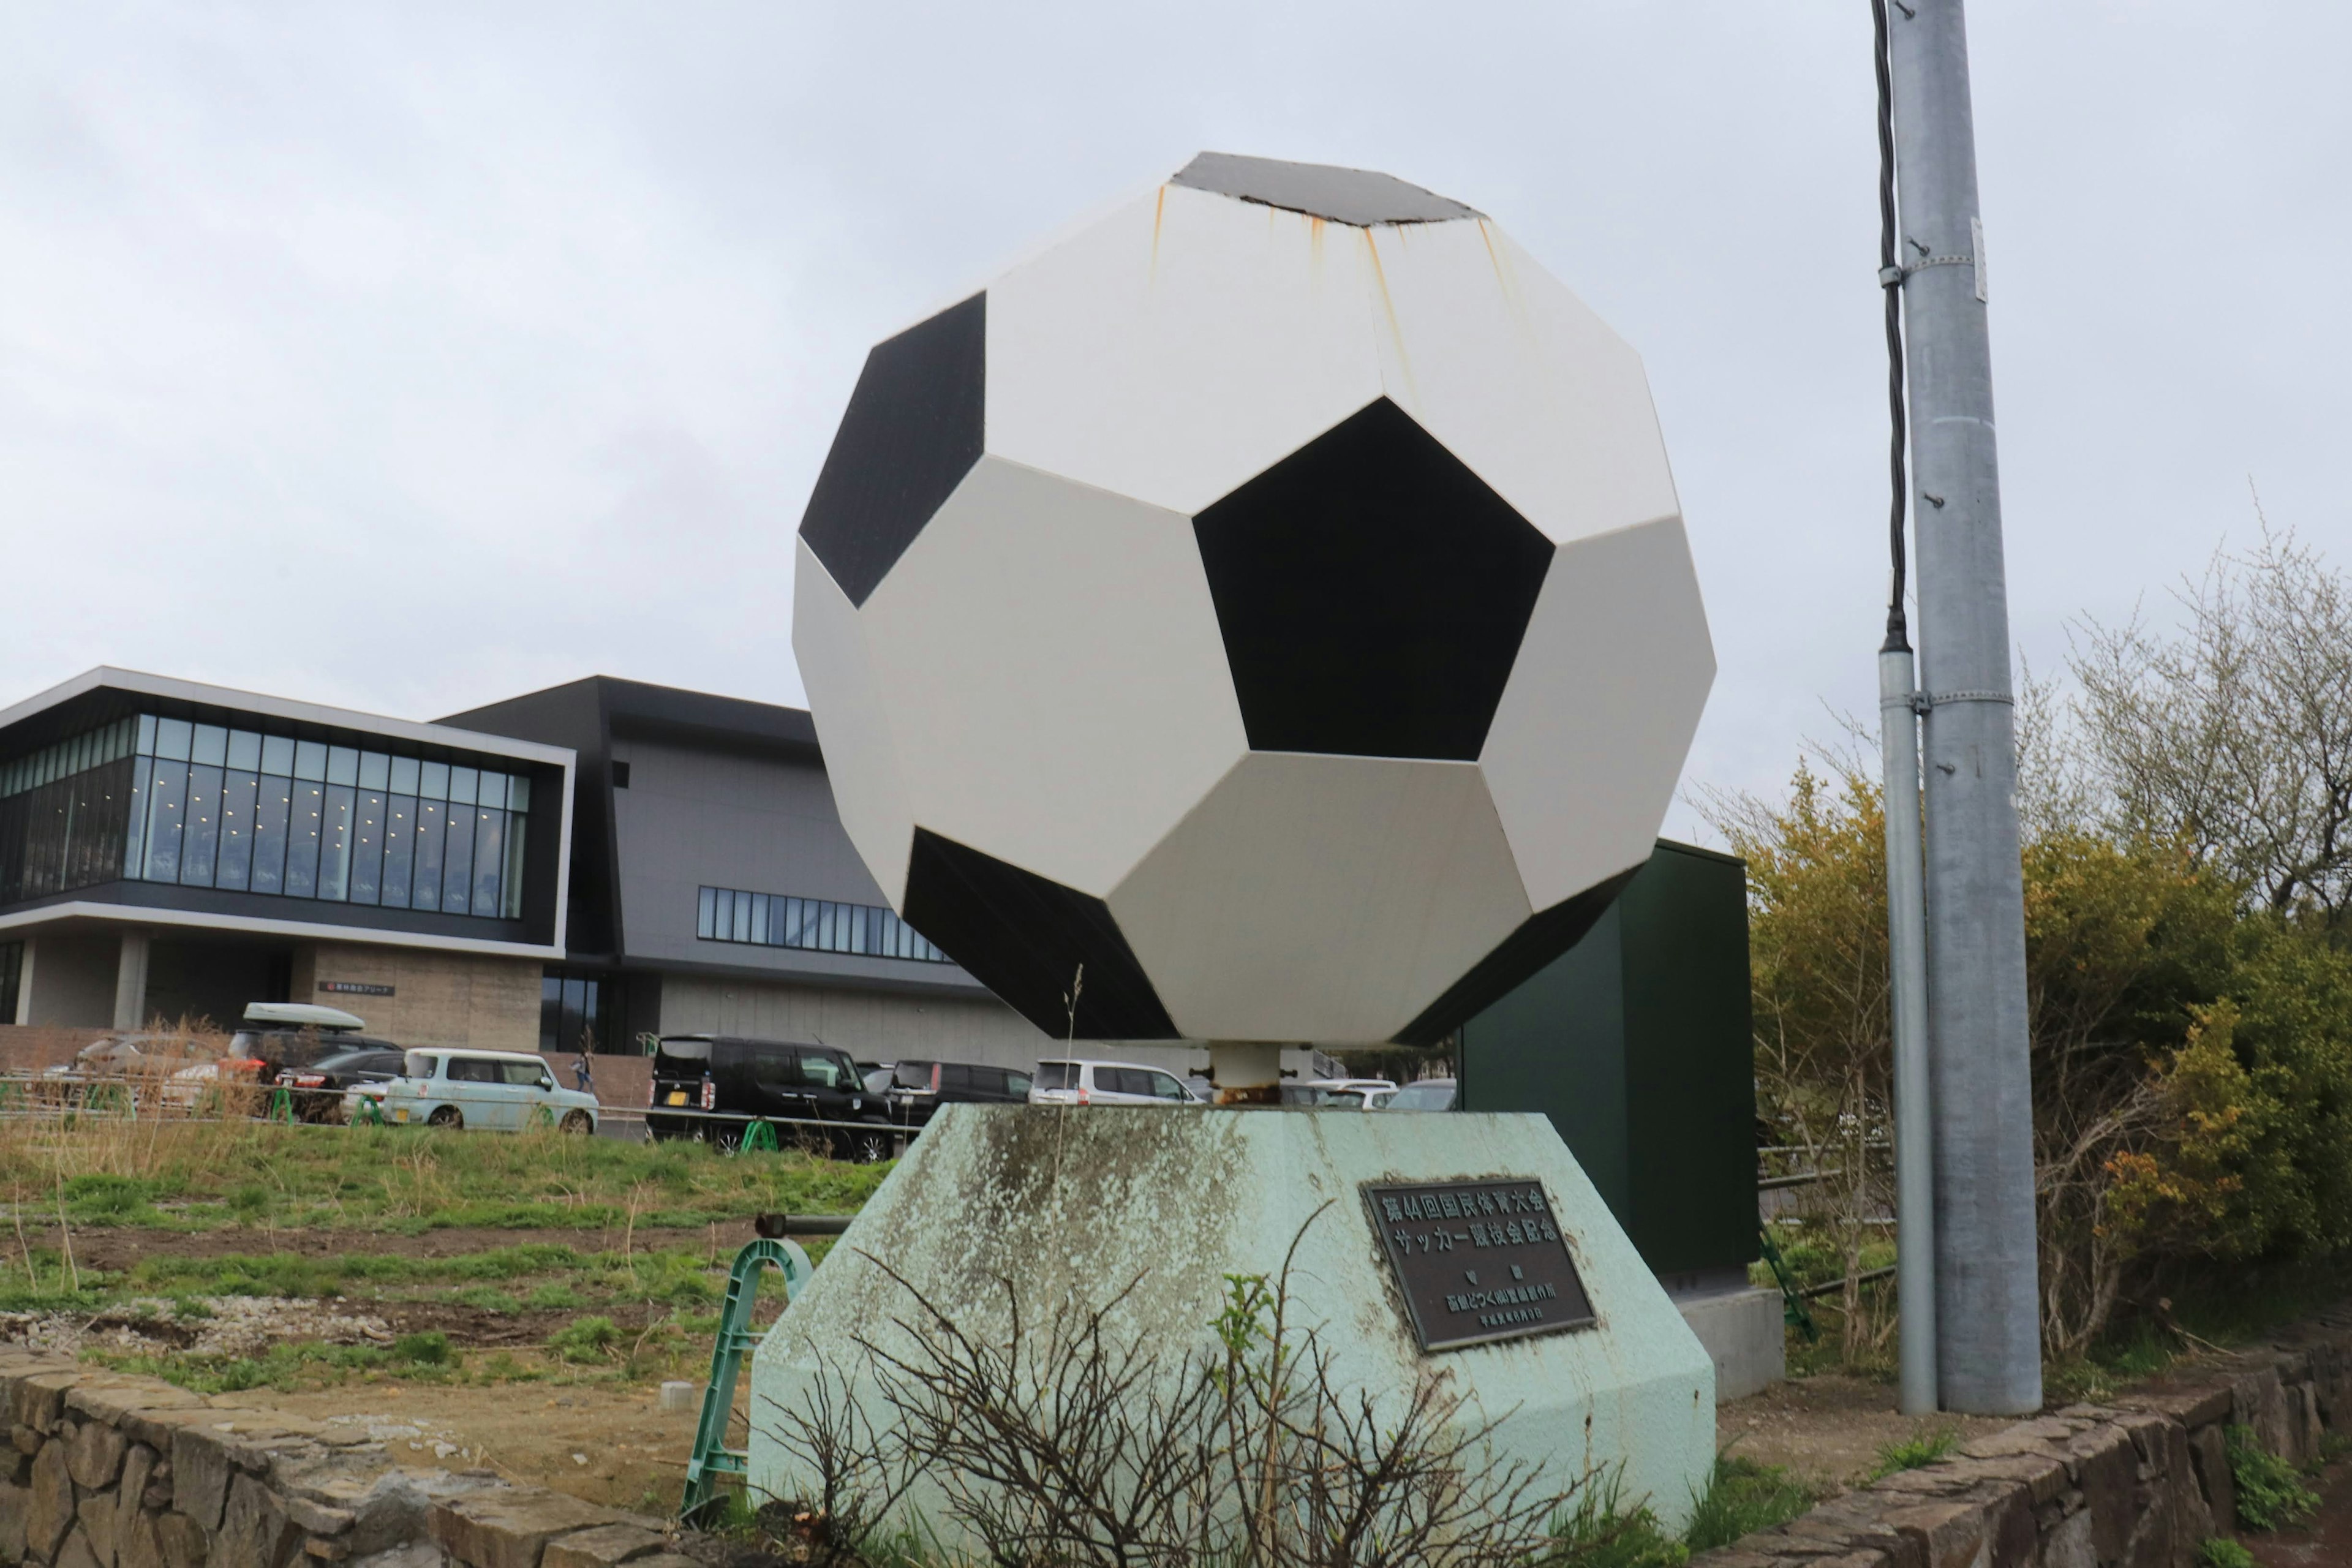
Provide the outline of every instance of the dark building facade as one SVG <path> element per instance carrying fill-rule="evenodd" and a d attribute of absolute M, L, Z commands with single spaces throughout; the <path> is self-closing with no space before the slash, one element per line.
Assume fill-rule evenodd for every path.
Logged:
<path fill-rule="evenodd" d="M 866 1060 L 931 1055 L 1027 1068 L 1051 1043 L 893 913 L 843 830 L 810 715 L 800 710 L 596 676 L 446 717 L 444 726 L 509 735 L 572 751 L 579 760 L 564 957 L 542 979 L 541 1049 L 634 1051 L 646 1034 L 711 1032 L 824 1040 Z"/>

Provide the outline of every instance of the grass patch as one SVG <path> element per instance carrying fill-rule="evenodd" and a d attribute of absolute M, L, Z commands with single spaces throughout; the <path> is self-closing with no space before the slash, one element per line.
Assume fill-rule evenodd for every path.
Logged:
<path fill-rule="evenodd" d="M 1706 1551 L 1728 1544 L 1750 1533 L 1777 1527 L 1808 1511 L 1816 1500 L 1811 1489 L 1781 1469 L 1728 1454 L 1718 1455 L 1706 1490 L 1699 1497 L 1685 1539 L 1692 1551 Z"/>
<path fill-rule="evenodd" d="M 591 1363 L 610 1360 L 621 1336 L 616 1326 L 609 1317 L 593 1316 L 578 1319 L 551 1337 L 548 1347 L 567 1363 Z"/>
<path fill-rule="evenodd" d="M 1957 1426 L 1920 1426 L 1909 1438 L 1888 1444 L 1879 1450 L 1878 1462 L 1868 1479 L 1874 1481 L 1902 1471 L 1930 1465 L 1954 1452 L 1960 1440 L 1960 1431 Z"/>
<path fill-rule="evenodd" d="M 2238 1515 L 2245 1527 L 2259 1532 L 2305 1522 L 2317 1510 L 2320 1500 L 2293 1465 L 2262 1448 L 2252 1427 L 2232 1425 L 2224 1430 L 2225 1448 L 2235 1489 Z"/>
<path fill-rule="evenodd" d="M 1545 1560 L 1562 1568 L 1679 1568 L 1689 1561 L 1690 1548 L 1665 1531 L 1647 1505 L 1629 1510 L 1622 1507 L 1621 1475 L 1612 1471 L 1604 1482 L 1589 1482 L 1579 1493 L 1575 1510 L 1549 1526 L 1557 1551 Z"/>
<path fill-rule="evenodd" d="M 54 1219 L 60 1194 L 72 1223 L 204 1229 L 229 1225 L 325 1226 L 406 1232 L 449 1226 L 596 1230 L 729 1222 L 755 1212 L 855 1213 L 891 1167 L 850 1165 L 796 1150 L 737 1159 L 700 1142 L 633 1143 L 541 1131 L 511 1135 L 270 1123 L 235 1118 L 216 1121 L 32 1117 L 0 1124 L 0 1199 L 13 1200 L 26 1219 Z"/>

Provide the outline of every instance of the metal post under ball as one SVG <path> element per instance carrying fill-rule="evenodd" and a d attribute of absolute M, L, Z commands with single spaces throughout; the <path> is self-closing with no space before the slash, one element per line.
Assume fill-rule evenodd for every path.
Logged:
<path fill-rule="evenodd" d="M 1055 1042 L 1207 1042 L 1223 1100 L 1276 1099 L 1280 1043 L 1433 1044 L 1572 944 L 1649 856 L 1714 674 L 1714 658 L 1671 474 L 1639 356 L 1482 213 L 1381 174 L 1207 154 L 872 350 L 799 530 L 793 641 L 847 834 L 901 915 Z M 777 1409 L 804 1398 L 844 1346 L 897 1321 L 908 1289 L 968 1311 L 983 1337 L 1015 1289 L 1063 1310 L 1134 1278 L 1122 1324 L 1179 1351 L 1201 1339 L 1227 1276 L 1273 1275 L 1297 1246 L 1303 1318 L 1328 1330 L 1336 1373 L 1385 1401 L 1438 1374 L 1497 1417 L 1501 1453 L 1553 1468 L 1622 1462 L 1624 1499 L 1682 1520 L 1713 1463 L 1713 1366 L 1544 1118 L 951 1107 L 927 1130 L 759 1351 L 754 1390 Z M 791 1454 L 754 1432 L 754 1481 L 793 1496 Z"/>

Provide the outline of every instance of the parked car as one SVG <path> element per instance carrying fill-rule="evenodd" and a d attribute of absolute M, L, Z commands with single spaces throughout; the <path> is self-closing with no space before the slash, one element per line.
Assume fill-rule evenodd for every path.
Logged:
<path fill-rule="evenodd" d="M 1175 1076 L 1162 1070 L 1135 1064 L 1091 1060 L 1040 1061 L 1028 1094 L 1029 1103 L 1042 1105 L 1169 1105 L 1197 1106 L 1206 1103 Z"/>
<path fill-rule="evenodd" d="M 383 1041 L 337 1042 L 337 1047 L 306 1066 L 289 1067 L 276 1073 L 274 1083 L 289 1090 L 294 1112 L 302 1121 L 318 1122 L 344 1121 L 349 1115 L 348 1091 L 364 1085 L 385 1083 L 404 1072 L 404 1051 Z"/>
<path fill-rule="evenodd" d="M 1029 1101 L 1033 1075 L 1019 1069 L 954 1062 L 910 1060 L 894 1064 L 884 1095 L 889 1119 L 895 1126 L 910 1129 L 923 1127 L 944 1103 L 1024 1104 Z"/>
<path fill-rule="evenodd" d="M 243 1025 L 233 1036 L 226 1053 L 216 1060 L 190 1067 L 174 1073 L 163 1097 L 175 1105 L 196 1106 L 215 1085 L 273 1085 L 282 1071 L 308 1067 L 325 1056 L 347 1048 L 367 1047 L 399 1052 L 397 1044 L 363 1036 L 364 1020 L 343 1010 L 318 1005 L 258 1003 L 247 1005 Z"/>
<path fill-rule="evenodd" d="M 751 1119 L 776 1119 L 779 1135 L 789 1140 L 796 1131 L 818 1132 L 835 1157 L 866 1163 L 890 1157 L 896 1138 L 887 1114 L 887 1103 L 871 1097 L 854 1060 L 844 1051 L 815 1043 L 698 1035 L 661 1037 L 652 1061 L 646 1124 L 652 1138 L 695 1137 L 728 1143 L 737 1142 Z M 837 1124 L 822 1129 L 794 1129 L 792 1122 L 813 1121 Z"/>
<path fill-rule="evenodd" d="M 1391 1079 L 1339 1079 L 1307 1080 L 1283 1085 L 1281 1092 L 1283 1104 L 1360 1111 L 1382 1108 L 1386 1100 L 1399 1089 Z"/>
<path fill-rule="evenodd" d="M 541 1110 L 562 1131 L 583 1135 L 594 1133 L 599 1111 L 594 1095 L 559 1087 L 546 1062 L 537 1054 L 449 1048 L 421 1048 L 405 1051 L 401 1072 L 380 1085 L 357 1091 L 378 1100 L 384 1120 L 394 1124 L 423 1124 L 436 1128 L 519 1131 L 532 1124 Z"/>
<path fill-rule="evenodd" d="M 1428 1111 L 1453 1110 L 1456 1100 L 1456 1080 L 1451 1078 L 1420 1079 L 1399 1089 L 1381 1109 L 1391 1110 Z"/>

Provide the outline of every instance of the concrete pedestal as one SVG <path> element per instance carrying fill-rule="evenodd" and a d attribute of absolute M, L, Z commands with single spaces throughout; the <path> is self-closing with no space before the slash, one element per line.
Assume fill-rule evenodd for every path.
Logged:
<path fill-rule="evenodd" d="M 750 1479 L 756 1495 L 804 1499 L 812 1492 L 774 1435 L 777 1409 L 805 1409 L 821 1364 L 870 1381 L 871 1358 L 858 1342 L 906 1348 L 914 1301 L 880 1265 L 886 1263 L 975 1340 L 1002 1342 L 1008 1279 L 1029 1314 L 1101 1303 L 1137 1280 L 1113 1327 L 1164 1350 L 1169 1363 L 1208 1345 L 1230 1274 L 1276 1275 L 1301 1228 L 1292 1278 L 1294 1320 L 1315 1326 L 1340 1382 L 1401 1405 L 1420 1379 L 1440 1378 L 1487 1417 L 1498 1418 L 1495 1457 L 1542 1462 L 1549 1484 L 1563 1489 L 1584 1474 L 1619 1468 L 1623 1504 L 1646 1501 L 1669 1526 L 1685 1522 L 1714 1462 L 1715 1371 L 1710 1358 L 1542 1115 L 991 1107 L 945 1107 L 755 1352 Z M 1540 1184 L 1592 1307 L 1592 1327 L 1424 1353 L 1360 1189 L 1366 1185 L 1507 1177 Z"/>

